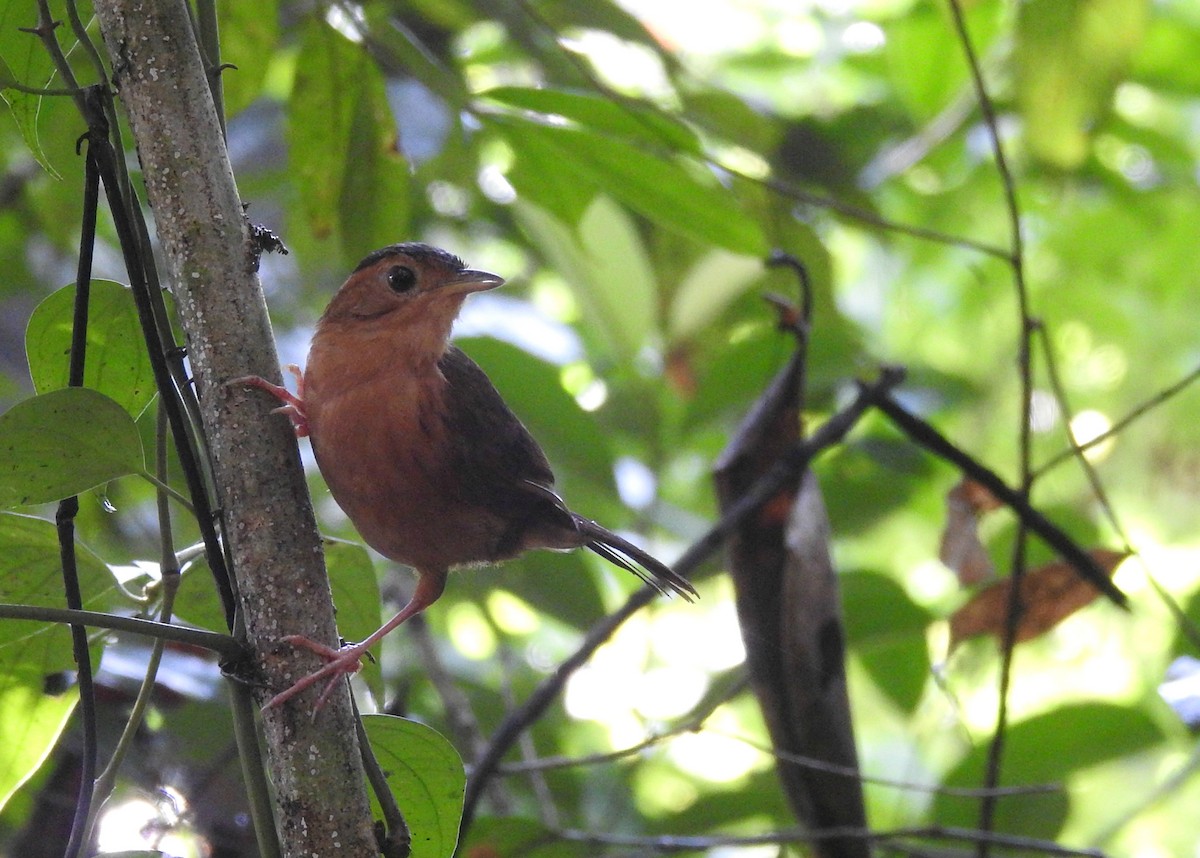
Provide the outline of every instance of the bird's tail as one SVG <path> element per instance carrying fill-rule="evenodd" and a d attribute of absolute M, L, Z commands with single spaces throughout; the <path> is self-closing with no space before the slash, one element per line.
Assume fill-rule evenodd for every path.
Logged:
<path fill-rule="evenodd" d="M 688 601 L 693 601 L 698 595 L 692 584 L 669 567 L 632 543 L 594 522 L 572 512 L 578 530 L 587 540 L 586 547 L 615 565 L 633 573 L 665 594 L 676 593 Z"/>

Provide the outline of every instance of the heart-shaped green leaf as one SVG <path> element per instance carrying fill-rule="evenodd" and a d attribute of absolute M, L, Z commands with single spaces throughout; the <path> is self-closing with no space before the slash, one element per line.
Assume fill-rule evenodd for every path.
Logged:
<path fill-rule="evenodd" d="M 107 395 L 135 416 L 140 414 L 153 399 L 156 388 L 131 290 L 119 283 L 96 279 L 91 284 L 89 296 L 87 346 L 83 385 Z M 67 387 L 74 310 L 75 286 L 69 284 L 45 298 L 35 309 L 26 328 L 26 352 L 35 389 L 40 394 Z"/>
<path fill-rule="evenodd" d="M 127 411 L 109 397 L 89 388 L 67 388 L 24 400 L 0 416 L 0 508 L 56 501 L 85 491 L 119 477 L 144 472 L 144 455 L 136 425 Z"/>
<path fill-rule="evenodd" d="M 450 858 L 457 845 L 465 785 L 465 773 L 461 759 L 449 741 L 427 725 L 394 716 L 368 715 L 362 719 L 373 750 L 386 776 L 389 787 L 408 824 L 412 838 L 410 858 Z"/>

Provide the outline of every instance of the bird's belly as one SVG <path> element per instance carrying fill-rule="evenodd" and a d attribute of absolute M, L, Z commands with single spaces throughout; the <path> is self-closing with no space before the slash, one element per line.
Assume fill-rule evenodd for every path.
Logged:
<path fill-rule="evenodd" d="M 365 542 L 384 556 L 419 569 L 431 571 L 499 559 L 497 548 L 504 534 L 506 522 L 484 509 L 462 503 L 454 490 L 456 474 L 448 473 L 444 451 L 447 440 L 440 419 L 422 418 L 415 408 L 409 413 L 397 413 L 394 405 L 388 421 L 371 421 L 371 427 L 342 417 L 364 412 L 341 401 L 338 408 L 320 410 L 309 425 L 317 462 L 335 500 L 355 525 Z M 381 424 L 389 428 L 382 435 L 378 430 Z M 367 407 L 381 408 L 380 402 Z"/>

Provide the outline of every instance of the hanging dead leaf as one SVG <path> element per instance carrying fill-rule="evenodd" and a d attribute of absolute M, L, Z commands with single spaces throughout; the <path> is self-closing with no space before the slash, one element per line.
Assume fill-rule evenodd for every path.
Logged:
<path fill-rule="evenodd" d="M 1093 585 L 1080 578 L 1071 565 L 1062 560 L 1028 571 L 1023 578 L 1021 588 L 1022 616 L 1016 631 L 1015 642 L 1019 643 L 1039 636 L 1094 600 L 1100 593 Z M 961 641 L 987 633 L 1003 638 L 1012 579 L 1005 579 L 983 589 L 953 614 L 950 620 L 950 653 Z M 1110 577 L 1127 553 L 1095 548 L 1089 554 Z"/>
<path fill-rule="evenodd" d="M 978 522 L 983 513 L 1003 506 L 984 485 L 964 477 L 946 496 L 947 516 L 946 524 L 942 534 L 939 556 L 940 561 L 955 573 L 961 585 L 970 586 L 995 577 L 994 566 L 978 535 Z"/>
<path fill-rule="evenodd" d="M 735 591 L 735 603 L 745 645 L 748 672 L 774 747 L 783 755 L 821 760 L 845 771 L 857 770 L 857 754 L 845 675 L 844 638 L 839 582 L 830 554 L 830 526 L 815 474 L 808 470 L 789 483 L 727 538 L 728 567 Z M 715 478 L 722 511 L 737 503 L 757 480 L 778 462 L 800 436 L 804 370 L 803 353 L 798 350 L 761 395 L 719 458 Z M 814 831 L 865 830 L 866 822 L 862 785 L 858 777 L 807 766 L 781 756 L 777 769 L 787 798 L 798 820 Z M 813 845 L 815 858 L 870 858 L 870 844 L 860 837 L 832 835 Z"/>

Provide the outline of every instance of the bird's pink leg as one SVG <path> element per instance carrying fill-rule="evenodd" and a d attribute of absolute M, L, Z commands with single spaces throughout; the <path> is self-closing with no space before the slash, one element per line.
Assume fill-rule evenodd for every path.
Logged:
<path fill-rule="evenodd" d="M 238 384 L 258 388 L 267 392 L 284 404 L 274 409 L 270 412 L 286 414 L 292 424 L 297 437 L 304 437 L 310 434 L 304 404 L 304 375 L 296 364 L 290 364 L 285 367 L 296 379 L 298 392 L 294 395 L 283 386 L 271 383 L 259 376 L 250 376 L 233 379 L 229 384 Z"/>
<path fill-rule="evenodd" d="M 313 709 L 313 717 L 321 709 L 336 683 L 341 677 L 355 674 L 361 668 L 361 659 L 371 647 L 410 618 L 423 610 L 439 598 L 444 589 L 446 572 L 440 571 L 436 573 L 419 573 L 417 586 L 408 604 L 390 620 L 360 643 L 335 649 L 299 635 L 290 635 L 281 639 L 285 642 L 309 650 L 327 661 L 324 666 L 302 678 L 272 699 L 264 706 L 264 710 L 278 706 L 307 689 L 323 681 L 327 681 Z"/>

